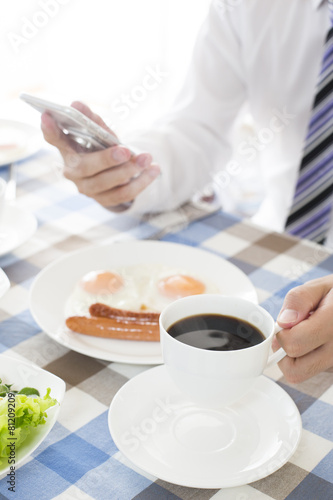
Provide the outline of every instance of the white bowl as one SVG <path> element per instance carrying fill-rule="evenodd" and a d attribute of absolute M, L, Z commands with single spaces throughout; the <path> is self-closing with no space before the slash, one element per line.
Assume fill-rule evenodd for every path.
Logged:
<path fill-rule="evenodd" d="M 46 394 L 47 387 L 51 388 L 50 396 L 58 401 L 59 404 L 50 408 L 47 411 L 48 416 L 45 424 L 34 429 L 28 437 L 16 451 L 15 458 L 15 468 L 36 449 L 47 436 L 56 422 L 60 408 L 60 405 L 64 397 L 66 386 L 65 382 L 60 378 L 53 374 L 31 363 L 8 356 L 0 354 L 0 377 L 3 383 L 13 384 L 13 390 L 19 390 L 26 386 L 37 388 L 42 398 Z M 0 478 L 9 471 L 10 467 L 6 462 L 0 465 Z"/>

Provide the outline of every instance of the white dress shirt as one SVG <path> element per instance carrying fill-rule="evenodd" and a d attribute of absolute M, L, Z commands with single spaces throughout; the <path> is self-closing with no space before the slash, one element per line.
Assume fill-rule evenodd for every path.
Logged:
<path fill-rule="evenodd" d="M 157 123 L 152 130 L 141 133 L 132 144 L 153 154 L 154 159 L 161 167 L 162 175 L 137 197 L 130 210 L 138 212 L 171 209 L 188 199 L 199 189 L 211 182 L 218 171 L 216 179 L 226 180 L 228 172 L 230 176 L 241 175 L 243 170 L 230 162 L 232 155 L 230 140 L 231 128 L 241 108 L 247 101 L 256 126 L 255 136 L 252 142 L 242 141 L 235 145 L 238 158 L 242 158 L 243 168 L 255 161 L 260 161 L 260 170 L 264 191 L 263 200 L 253 218 L 254 222 L 272 230 L 283 231 L 296 184 L 302 149 L 314 97 L 316 83 L 320 68 L 324 42 L 329 28 L 328 6 L 326 1 L 316 0 L 241 0 L 235 1 L 215 0 L 212 4 L 207 18 L 198 36 L 190 69 L 182 90 L 170 114 Z M 333 247 L 333 227 L 327 242 Z"/>

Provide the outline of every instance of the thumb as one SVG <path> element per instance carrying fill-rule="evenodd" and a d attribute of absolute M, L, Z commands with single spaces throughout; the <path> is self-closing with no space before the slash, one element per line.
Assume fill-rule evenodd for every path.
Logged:
<path fill-rule="evenodd" d="M 116 135 L 114 133 L 108 126 L 100 116 L 92 111 L 87 105 L 79 101 L 72 101 L 71 106 L 85 115 L 107 131 L 117 139 Z"/>
<path fill-rule="evenodd" d="M 285 298 L 283 305 L 277 319 L 279 325 L 284 328 L 290 328 L 299 323 L 309 316 L 317 307 L 328 291 L 326 285 L 318 280 L 313 280 L 303 285 L 296 287 L 289 291 Z"/>

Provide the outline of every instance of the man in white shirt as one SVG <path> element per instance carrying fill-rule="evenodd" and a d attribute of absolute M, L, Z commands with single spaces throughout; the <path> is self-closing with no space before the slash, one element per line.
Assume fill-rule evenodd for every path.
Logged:
<path fill-rule="evenodd" d="M 76 155 L 77 150 L 60 131 L 49 116 L 43 114 L 42 127 L 46 140 L 60 149 L 65 162 L 64 175 L 76 183 L 79 191 L 93 198 L 104 206 L 140 212 L 171 209 L 181 204 L 212 180 L 221 169 L 230 167 L 232 150 L 229 138 L 234 121 L 243 105 L 247 101 L 256 126 L 255 139 L 250 143 L 235 145 L 247 165 L 260 150 L 260 168 L 265 190 L 262 202 L 252 221 L 272 230 L 283 231 L 292 201 L 306 133 L 314 97 L 314 92 L 321 62 L 324 42 L 329 28 L 327 0 L 242 0 L 227 11 L 222 0 L 217 0 L 212 3 L 208 17 L 200 32 L 187 79 L 171 113 L 147 132 L 141 133 L 130 145 L 147 152 L 133 157 L 127 147 L 119 146 L 99 152 Z M 281 362 L 281 367 L 290 379 L 300 380 L 333 365 L 333 340 L 324 325 L 324 317 L 320 316 L 324 331 L 323 342 L 317 345 L 306 342 L 306 350 L 298 349 L 297 355 L 281 333 L 278 338 L 290 356 Z M 316 362 L 317 370 L 310 368 L 309 364 L 292 372 L 291 357 L 300 358 L 319 346 L 323 346 L 325 362 Z M 312 298 L 305 288 L 301 290 L 302 304 L 297 302 L 289 311 L 298 312 L 291 322 L 285 320 L 284 325 L 290 327 L 304 319 L 304 310 L 320 303 Z M 81 103 L 73 103 L 75 107 L 103 126 L 102 120 Z M 315 284 L 317 298 L 327 296 L 330 282 Z M 333 225 L 325 243 L 333 248 Z"/>
<path fill-rule="evenodd" d="M 225 11 L 222 0 L 216 0 L 212 5 L 207 19 L 200 32 L 187 79 L 171 113 L 148 132 L 141 134 L 131 144 L 152 155 L 141 156 L 143 167 L 132 161 L 122 168 L 123 181 L 129 181 L 131 174 L 143 172 L 143 177 L 126 183 L 126 187 L 117 190 L 118 171 L 104 173 L 104 169 L 113 167 L 130 158 L 129 153 L 119 160 L 112 158 L 110 150 L 89 158 L 81 165 L 82 169 L 72 169 L 69 162 L 64 174 L 76 182 L 81 191 L 109 207 L 135 199 L 130 211 L 144 212 L 174 208 L 212 180 L 213 174 L 227 166 L 231 158 L 230 131 L 240 109 L 247 101 L 256 126 L 256 138 L 252 143 L 235 145 L 246 169 L 259 151 L 261 172 L 265 189 L 265 197 L 253 219 L 256 223 L 277 231 L 283 231 L 293 195 L 321 61 L 324 41 L 329 27 L 327 2 L 318 0 L 242 0 L 232 9 Z M 160 165 L 162 173 L 147 189 L 147 186 L 159 171 L 149 163 L 152 158 Z M 329 235 L 329 245 L 333 241 Z"/>

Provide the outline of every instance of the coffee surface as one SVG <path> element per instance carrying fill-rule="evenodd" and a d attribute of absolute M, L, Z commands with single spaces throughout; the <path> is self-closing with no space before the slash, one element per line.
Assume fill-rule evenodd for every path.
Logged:
<path fill-rule="evenodd" d="M 238 350 L 253 346 L 258 344 L 265 340 L 263 333 L 253 325 L 241 319 L 230 316 L 215 314 L 201 314 L 184 318 L 176 322 L 168 328 L 168 333 L 177 340 L 191 346 L 207 350 L 222 351 Z"/>

